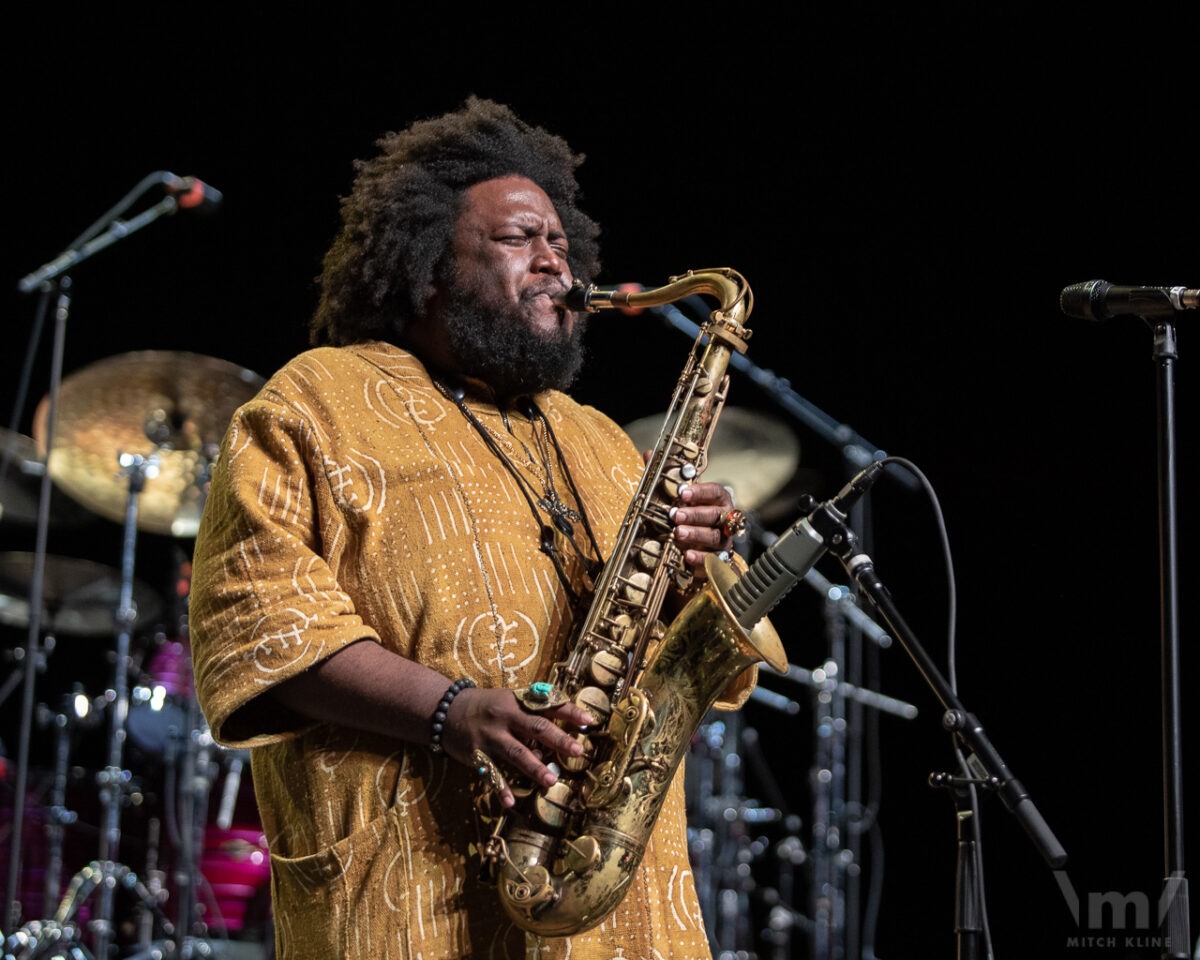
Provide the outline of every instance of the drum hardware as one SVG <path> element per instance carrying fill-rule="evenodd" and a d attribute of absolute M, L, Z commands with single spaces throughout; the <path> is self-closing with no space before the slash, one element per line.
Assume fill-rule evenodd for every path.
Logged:
<path fill-rule="evenodd" d="M 120 407 L 134 391 L 135 381 L 123 371 L 112 377 L 102 395 L 69 388 L 65 406 L 66 428 L 87 420 L 91 411 L 98 415 L 67 443 L 66 478 L 57 485 L 97 512 L 125 523 L 119 597 L 98 600 L 104 622 L 96 632 L 102 634 L 114 626 L 110 612 L 117 599 L 114 683 L 106 698 L 110 708 L 108 763 L 97 779 L 104 810 L 100 857 L 75 876 L 53 920 L 29 922 L 4 944 L 24 958 L 44 955 L 90 956 L 79 943 L 80 930 L 73 920 L 84 900 L 100 886 L 102 906 L 96 925 L 96 955 L 107 960 L 111 929 L 112 890 L 117 887 L 132 889 L 152 912 L 157 904 L 128 868 L 116 862 L 120 807 L 131 779 L 122 766 L 122 749 L 129 704 L 127 685 L 130 639 L 139 605 L 132 577 L 134 531 L 138 526 L 137 498 L 150 479 L 142 527 L 186 537 L 195 533 L 210 465 L 233 409 L 251 397 L 263 380 L 230 364 L 184 355 L 148 354 L 143 366 L 168 368 L 162 391 L 167 404 L 143 404 L 137 422 L 141 434 L 151 431 L 153 449 L 146 448 L 144 436 L 127 443 L 113 442 L 103 416 L 105 400 Z M 56 605 L 43 600 L 47 569 L 45 558 L 56 456 L 63 460 L 57 440 L 63 360 L 72 284 L 65 271 L 178 207 L 179 179 L 158 170 L 148 176 L 56 258 L 20 281 L 22 292 L 41 291 L 13 418 L 14 428 L 23 410 L 29 378 L 47 313 L 53 305 L 54 329 L 49 394 L 38 410 L 36 439 L 48 453 L 48 469 L 27 448 L 13 472 L 15 443 L 6 436 L 0 468 L 0 503 L 11 521 L 22 517 L 10 478 L 23 490 L 26 476 L 38 476 L 36 548 L 29 575 L 25 613 L 14 615 L 28 631 L 21 658 L 23 692 L 15 803 L 3 926 L 10 929 L 19 922 L 18 877 L 31 730 L 34 717 L 34 675 L 46 657 L 40 646 Z M 165 182 L 175 193 L 127 221 L 120 218 L 146 191 Z M 153 479 L 146 463 L 158 453 L 167 478 Z M 119 479 L 111 476 L 117 453 L 128 453 Z M 233 379 L 234 401 L 216 396 Z M 102 499 L 107 484 L 109 513 L 88 500 Z M 91 451 L 94 476 L 78 466 Z M 214 365 L 237 371 L 237 377 L 222 379 Z M 83 448 L 73 462 L 70 454 L 81 435 Z M 198 393 L 201 398 L 190 406 L 184 402 Z M 164 931 L 173 933 L 158 909 Z M 73 489 L 72 479 L 80 479 L 81 492 Z M 5 697 L 17 684 L 5 682 Z M 71 632 L 67 624 L 58 624 L 60 632 Z M 88 451 L 88 442 L 101 449 Z"/>
<path fill-rule="evenodd" d="M 47 857 L 42 916 L 52 916 L 60 897 L 63 862 L 63 849 L 65 828 L 77 822 L 78 814 L 67 807 L 67 790 L 72 737 L 76 730 L 93 727 L 100 722 L 100 713 L 92 709 L 92 702 L 77 683 L 72 692 L 64 695 L 57 712 L 43 706 L 39 706 L 39 721 L 44 725 L 53 725 L 55 734 L 55 756 L 52 785 L 46 812 Z"/>
<path fill-rule="evenodd" d="M 753 958 L 756 938 L 750 907 L 752 898 L 778 903 L 780 892 L 757 885 L 752 873 L 753 864 L 763 861 L 774 845 L 756 831 L 765 825 L 780 824 L 793 833 L 800 828 L 799 819 L 789 814 L 785 804 L 766 806 L 745 795 L 744 771 L 747 758 L 773 802 L 783 796 L 757 750 L 757 732 L 736 712 L 712 711 L 694 739 L 686 768 L 687 794 L 693 807 L 689 814 L 689 845 L 696 891 L 705 919 L 714 958 Z"/>
<path fill-rule="evenodd" d="M 27 653 L 26 647 L 14 647 L 13 649 L 4 651 L 2 658 L 14 664 L 13 670 L 0 686 L 0 707 L 22 681 Z M 46 634 L 34 648 L 33 657 L 33 672 L 41 674 L 45 673 L 48 660 L 56 645 L 56 638 L 51 634 Z"/>
<path fill-rule="evenodd" d="M 49 471 L 57 485 L 97 514 L 122 523 L 126 504 L 125 477 L 113 473 L 112 464 L 119 455 L 156 459 L 155 472 L 146 472 L 137 522 L 140 530 L 179 537 L 194 537 L 198 529 L 210 468 L 234 411 L 254 396 L 265 381 L 253 372 L 223 360 L 184 352 L 138 351 L 105 358 L 71 374 L 62 384 L 57 438 L 48 457 Z M 44 400 L 34 419 L 34 437 L 45 450 L 46 404 Z"/>
<path fill-rule="evenodd" d="M 842 681 L 838 655 L 844 656 L 843 620 L 846 609 L 838 588 L 827 592 L 826 621 L 832 655 L 820 667 L 811 671 L 793 666 L 788 668 L 786 679 L 809 686 L 813 695 L 813 732 L 815 748 L 809 779 L 813 813 L 810 844 L 806 858 L 810 877 L 808 896 L 809 916 L 797 925 L 794 912 L 772 914 L 771 929 L 780 937 L 797 926 L 809 934 L 814 959 L 845 957 L 845 927 L 856 920 L 848 915 L 846 900 L 846 880 L 860 873 L 860 866 L 846 839 L 856 827 L 853 822 L 862 806 L 848 794 L 846 780 L 846 741 L 850 731 L 846 707 L 849 700 L 904 719 L 915 719 L 918 710 L 910 704 Z"/>
<path fill-rule="evenodd" d="M 113 629 L 113 612 L 121 598 L 121 572 L 104 564 L 70 557 L 47 555 L 43 573 L 41 625 L 46 632 L 78 636 L 111 636 Z M 0 553 L 0 622 L 15 627 L 26 627 L 31 623 L 29 598 L 36 558 L 34 553 L 16 551 Z M 136 579 L 131 590 L 137 626 L 150 622 L 159 615 L 163 606 L 155 591 Z"/>
<path fill-rule="evenodd" d="M 744 510 L 753 510 L 765 504 L 781 490 L 795 473 L 800 459 L 800 444 L 787 425 L 768 415 L 742 408 L 726 406 L 721 415 L 722 428 L 713 438 L 709 446 L 705 480 L 724 484 L 732 490 L 735 502 Z M 653 448 L 663 423 L 663 414 L 657 414 L 636 420 L 623 427 L 640 450 Z"/>
<path fill-rule="evenodd" d="M 0 445 L 3 449 L 3 456 L 0 460 L 0 524 L 30 526 L 37 521 L 40 479 L 47 472 L 44 461 L 34 438 L 0 427 Z M 50 522 L 57 528 L 74 527 L 95 519 L 95 515 L 55 487 L 50 493 Z"/>

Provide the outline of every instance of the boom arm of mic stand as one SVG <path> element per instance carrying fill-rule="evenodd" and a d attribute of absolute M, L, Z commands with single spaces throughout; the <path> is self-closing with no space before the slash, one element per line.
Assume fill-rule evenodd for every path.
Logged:
<path fill-rule="evenodd" d="M 175 213 L 178 208 L 178 199 L 173 196 L 168 196 L 128 221 L 114 220 L 103 233 L 78 248 L 70 248 L 51 261 L 21 279 L 18 285 L 19 292 L 29 293 L 116 242 L 128 236 L 162 216 Z"/>
<path fill-rule="evenodd" d="M 840 448 L 846 458 L 860 469 L 886 457 L 886 453 L 867 441 L 846 424 L 839 422 L 796 392 L 787 379 L 780 377 L 770 370 L 758 366 L 743 354 L 733 354 L 730 358 L 730 366 L 743 373 L 775 400 L 779 405 L 835 447 Z M 668 324 L 694 340 L 701 327 L 688 318 L 671 303 L 650 308 L 661 315 Z M 919 482 L 908 472 L 893 464 L 889 464 L 884 468 L 889 475 L 910 490 L 919 490 Z M 678 302 L 690 302 L 690 296 Z"/>
<path fill-rule="evenodd" d="M 997 791 L 1005 805 L 1014 815 L 1048 865 L 1055 870 L 1064 867 L 1068 855 L 1038 810 L 1024 787 L 1012 774 L 989 739 L 977 718 L 966 710 L 900 613 L 892 597 L 875 572 L 873 561 L 865 554 L 857 552 L 856 539 L 847 527 L 843 549 L 837 550 L 839 558 L 875 605 L 946 711 L 942 725 L 966 746 L 976 764 L 982 764 L 984 778 L 995 778 Z"/>

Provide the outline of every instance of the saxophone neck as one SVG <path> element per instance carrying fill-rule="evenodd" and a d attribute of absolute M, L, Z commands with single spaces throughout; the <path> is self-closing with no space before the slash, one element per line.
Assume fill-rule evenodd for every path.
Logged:
<path fill-rule="evenodd" d="M 578 281 L 557 300 L 572 311 L 594 313 L 604 309 L 636 310 L 671 303 L 695 294 L 706 294 L 716 298 L 721 305 L 710 314 L 708 333 L 717 335 L 740 352 L 744 352 L 751 332 L 745 325 L 753 308 L 753 294 L 744 277 L 732 268 L 713 268 L 701 270 L 692 270 L 671 278 L 667 284 L 656 288 L 636 290 L 602 287 Z"/>

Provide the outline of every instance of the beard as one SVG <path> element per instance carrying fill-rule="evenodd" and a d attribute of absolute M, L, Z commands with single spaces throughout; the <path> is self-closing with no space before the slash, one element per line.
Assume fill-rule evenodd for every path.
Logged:
<path fill-rule="evenodd" d="M 569 333 L 562 327 L 547 333 L 534 329 L 522 311 L 541 293 L 560 291 L 562 285 L 551 283 L 524 289 L 518 304 L 487 305 L 478 291 L 456 282 L 451 287 L 445 311 L 445 329 L 460 372 L 484 381 L 502 398 L 539 393 L 548 389 L 566 390 L 575 380 L 586 358 L 582 342 L 586 325 L 584 313 L 577 314 Z"/>

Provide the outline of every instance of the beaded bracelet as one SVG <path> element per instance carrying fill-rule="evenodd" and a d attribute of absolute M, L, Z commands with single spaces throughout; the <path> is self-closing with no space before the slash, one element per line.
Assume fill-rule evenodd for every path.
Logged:
<path fill-rule="evenodd" d="M 476 685 L 470 678 L 460 678 L 450 685 L 439 702 L 432 717 L 431 725 L 430 748 L 433 753 L 439 753 L 443 751 L 441 741 L 445 722 L 450 705 L 454 699 L 462 690 Z"/>

